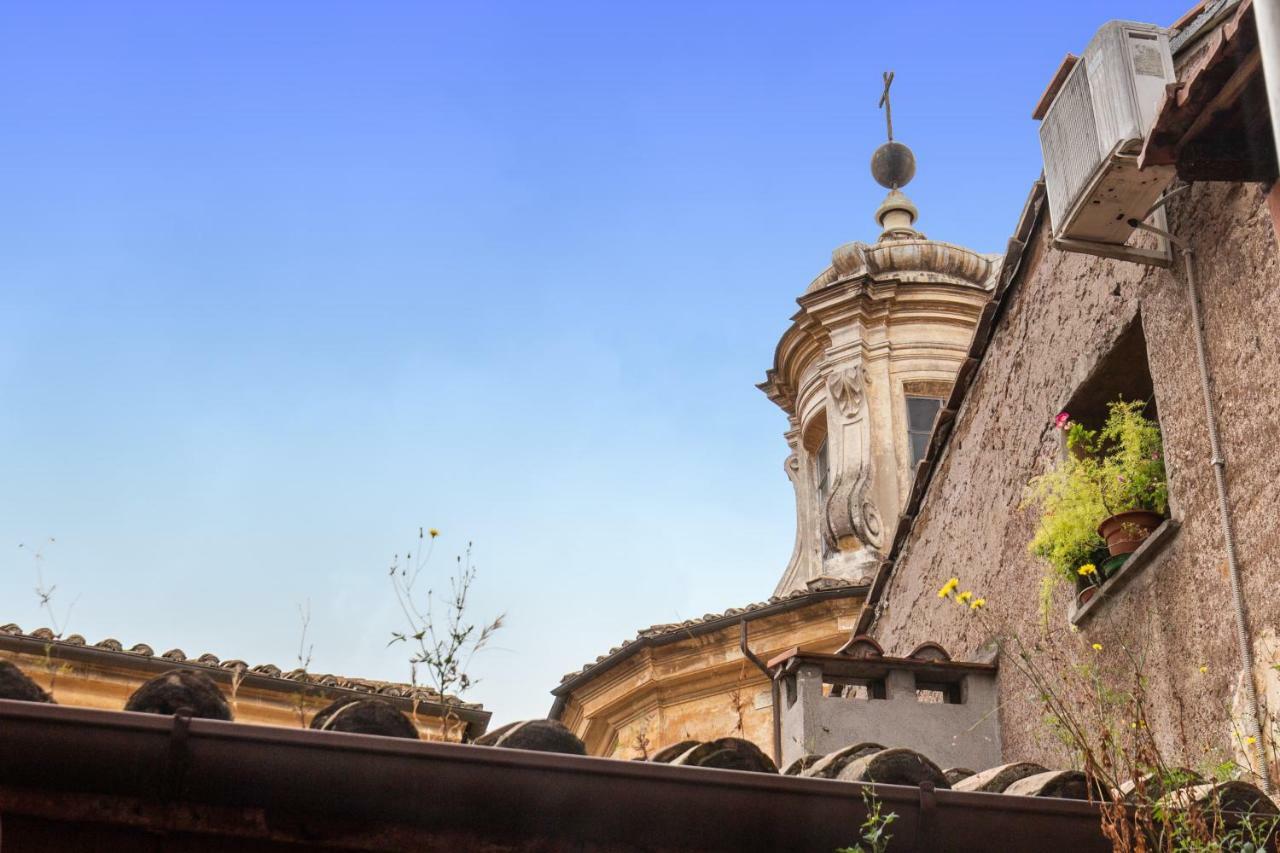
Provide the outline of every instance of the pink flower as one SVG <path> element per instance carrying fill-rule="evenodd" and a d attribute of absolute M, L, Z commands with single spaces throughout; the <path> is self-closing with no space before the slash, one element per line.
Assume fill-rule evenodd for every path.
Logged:
<path fill-rule="evenodd" d="M 1066 429 L 1070 419 L 1069 413 L 1063 411 L 1057 415 L 1054 422 L 1057 429 L 1062 430 Z"/>

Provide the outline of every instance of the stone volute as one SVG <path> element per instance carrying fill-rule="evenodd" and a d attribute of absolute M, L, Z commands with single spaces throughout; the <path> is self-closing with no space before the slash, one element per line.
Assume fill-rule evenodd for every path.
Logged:
<path fill-rule="evenodd" d="M 927 238 L 914 228 L 919 211 L 901 190 L 907 170 L 875 176 L 891 190 L 874 215 L 882 231 L 875 243 L 851 242 L 835 248 L 829 265 L 798 298 L 799 310 L 777 347 L 774 364 L 759 387 L 788 415 L 786 474 L 796 488 L 797 532 L 794 552 L 775 593 L 786 594 L 823 575 L 852 580 L 871 576 L 883 556 L 909 489 L 917 455 L 965 357 L 974 326 L 995 282 L 998 257 Z"/>

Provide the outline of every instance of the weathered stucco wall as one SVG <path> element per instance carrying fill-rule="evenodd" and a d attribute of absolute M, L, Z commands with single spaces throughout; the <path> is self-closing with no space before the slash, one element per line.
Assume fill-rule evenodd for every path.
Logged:
<path fill-rule="evenodd" d="M 969 671 L 957 687 L 962 698 L 957 702 L 919 701 L 916 672 L 889 664 L 882 683 L 883 695 L 877 699 L 857 698 L 825 690 L 822 664 L 804 664 L 783 676 L 781 757 L 784 768 L 805 755 L 826 755 L 854 744 L 871 742 L 893 747 L 906 746 L 925 754 L 942 768 L 990 768 L 1000 764 L 1000 742 L 997 717 L 993 714 L 997 700 L 995 671 Z"/>
<path fill-rule="evenodd" d="M 1181 264 L 1167 271 L 1046 248 L 1047 217 L 1041 221 L 1017 289 L 1011 294 L 886 591 L 872 632 L 889 654 L 902 654 L 926 639 L 942 643 L 959 659 L 971 658 L 990 638 L 968 611 L 938 599 L 936 591 L 952 575 L 988 601 L 988 618 L 1032 639 L 1038 632 L 1041 565 L 1026 551 L 1036 523 L 1033 513 L 1018 510 L 1026 483 L 1061 453 L 1052 420 L 1139 311 L 1164 435 L 1173 515 L 1183 526 L 1157 559 L 1079 628 L 1081 637 L 1113 654 L 1124 644 L 1148 651 L 1146 670 L 1157 713 L 1151 727 L 1169 742 L 1183 726 L 1191 744 L 1229 752 L 1240 670 L 1192 329 Z M 1197 184 L 1170 205 L 1170 226 L 1194 247 L 1244 583 L 1255 637 L 1280 625 L 1280 454 L 1280 332 L 1280 280 L 1275 235 L 1262 188 L 1253 184 Z M 1063 757 L 1042 721 L 1042 709 L 1011 665 L 1000 670 L 1004 757 L 1061 764 Z M 1065 629 L 1069 592 L 1059 587 L 1048 624 Z M 1274 654 L 1274 643 L 1258 639 L 1259 649 Z"/>

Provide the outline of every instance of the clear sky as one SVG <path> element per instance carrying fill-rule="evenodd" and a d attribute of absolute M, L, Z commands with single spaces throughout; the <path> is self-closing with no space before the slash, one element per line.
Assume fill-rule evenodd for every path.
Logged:
<path fill-rule="evenodd" d="M 473 668 L 495 723 L 546 713 L 558 679 L 654 622 L 677 621 L 767 598 L 792 551 L 795 503 L 783 472 L 785 417 L 756 389 L 800 293 L 840 243 L 877 236 L 871 215 L 885 192 L 869 178 L 868 158 L 885 133 L 877 103 L 881 71 L 894 68 L 894 131 L 917 152 L 918 176 L 908 188 L 927 236 L 1000 252 L 1041 165 L 1032 108 L 1059 61 L 1113 17 L 1170 24 L 1191 0 L 1042 3 L 364 2 L 119 3 L 4 3 L 0 16 L 0 619 L 31 628 L 50 621 L 38 606 L 32 549 L 44 540 L 44 575 L 67 631 L 288 667 L 297 664 L 300 603 L 310 601 L 314 670 L 405 680 L 404 650 L 385 646 L 399 622 L 385 568 L 425 524 L 442 530 L 436 569 L 473 539 L 479 574 L 472 607 L 477 618 L 508 612 L 508 625 Z"/>

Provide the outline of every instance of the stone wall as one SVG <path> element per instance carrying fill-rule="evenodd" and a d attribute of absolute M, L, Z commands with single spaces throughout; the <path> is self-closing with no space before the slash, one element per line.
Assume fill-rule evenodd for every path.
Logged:
<path fill-rule="evenodd" d="M 1100 604 L 1079 630 L 1088 643 L 1102 644 L 1102 656 L 1123 646 L 1146 648 L 1150 687 L 1158 713 L 1151 726 L 1165 739 L 1184 727 L 1190 742 L 1230 751 L 1234 710 L 1239 719 L 1240 671 L 1202 397 L 1181 262 L 1168 271 L 1058 251 L 1047 246 L 1047 217 L 1040 222 L 1015 291 L 1010 293 L 984 360 L 959 413 L 946 450 L 889 582 L 872 633 L 889 654 L 903 654 L 926 639 L 942 643 L 960 660 L 973 658 L 990 638 L 969 612 L 937 597 L 936 591 L 952 575 L 988 601 L 988 617 L 1032 638 L 1038 633 L 1040 580 L 1045 570 L 1027 550 L 1036 517 L 1019 509 L 1025 484 L 1063 452 L 1051 421 L 1140 311 L 1165 444 L 1172 512 L 1182 527 L 1157 558 L 1117 595 Z M 1170 226 L 1194 247 L 1241 564 L 1255 638 L 1280 624 L 1280 455 L 1280 331 L 1280 284 L 1276 240 L 1263 189 L 1255 184 L 1197 184 L 1170 204 Z M 1060 764 L 1063 757 L 1043 723 L 1039 704 L 1011 665 L 1000 676 L 1004 756 Z M 1059 587 L 1048 624 L 1065 628 L 1069 592 Z"/>

